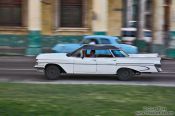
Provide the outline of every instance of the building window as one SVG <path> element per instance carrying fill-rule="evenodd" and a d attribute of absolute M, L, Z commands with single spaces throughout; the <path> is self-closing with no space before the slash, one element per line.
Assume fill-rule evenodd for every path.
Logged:
<path fill-rule="evenodd" d="M 0 26 L 21 26 L 22 24 L 22 0 L 0 0 Z"/>
<path fill-rule="evenodd" d="M 137 21 L 138 15 L 137 17 L 138 13 L 138 0 L 133 0 L 133 20 L 136 21 Z"/>
<path fill-rule="evenodd" d="M 60 22 L 59 20 L 60 27 L 83 27 L 83 6 L 84 8 L 83 4 L 83 0 L 59 0 L 60 2 L 60 12 L 59 17 L 60 15 Z"/>
<path fill-rule="evenodd" d="M 152 0 L 146 0 L 146 3 L 145 6 L 146 4 L 145 9 L 145 28 L 151 30 L 152 26 Z"/>

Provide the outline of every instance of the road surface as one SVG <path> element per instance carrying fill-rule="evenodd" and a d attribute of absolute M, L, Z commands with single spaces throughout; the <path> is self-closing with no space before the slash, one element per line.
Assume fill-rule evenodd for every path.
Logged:
<path fill-rule="evenodd" d="M 125 82 L 123 81 L 117 81 L 116 76 L 106 75 L 63 75 L 61 79 L 54 81 L 52 81 L 46 80 L 43 74 L 36 71 L 33 67 L 35 64 L 35 58 L 33 57 L 9 57 L 1 56 L 0 59 L 0 82 L 8 82 L 27 83 L 37 83 L 62 84 L 115 84 L 113 85 L 118 84 L 139 85 L 146 85 L 175 86 L 175 60 L 163 60 L 162 62 L 162 66 L 163 72 L 159 74 L 145 74 L 141 76 L 136 76 L 133 80 Z"/>

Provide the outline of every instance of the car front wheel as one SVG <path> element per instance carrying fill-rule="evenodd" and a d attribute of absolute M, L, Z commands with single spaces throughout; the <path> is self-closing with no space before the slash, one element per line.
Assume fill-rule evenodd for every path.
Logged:
<path fill-rule="evenodd" d="M 50 65 L 46 67 L 45 70 L 45 74 L 46 78 L 50 80 L 54 80 L 59 79 L 60 75 L 60 71 L 59 67 L 58 67 L 55 65 Z"/>
<path fill-rule="evenodd" d="M 132 79 L 132 78 L 135 74 L 133 70 L 124 68 L 123 69 L 119 69 L 117 72 L 118 79 L 122 81 L 127 81 Z"/>

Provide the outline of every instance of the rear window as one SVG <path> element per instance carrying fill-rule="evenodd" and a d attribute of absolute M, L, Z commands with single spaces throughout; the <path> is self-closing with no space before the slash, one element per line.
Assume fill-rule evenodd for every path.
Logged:
<path fill-rule="evenodd" d="M 119 39 L 115 39 L 116 43 L 122 44 L 121 43 L 123 42 Z"/>
<path fill-rule="evenodd" d="M 110 44 L 110 41 L 108 39 L 102 38 L 101 39 L 101 44 Z"/>
<path fill-rule="evenodd" d="M 111 50 L 115 57 L 127 57 L 128 55 L 124 52 L 120 50 Z"/>
<path fill-rule="evenodd" d="M 84 44 L 91 44 L 93 41 L 94 44 L 98 44 L 98 43 L 97 39 L 92 39 L 94 38 L 90 39 L 85 39 L 81 42 Z"/>

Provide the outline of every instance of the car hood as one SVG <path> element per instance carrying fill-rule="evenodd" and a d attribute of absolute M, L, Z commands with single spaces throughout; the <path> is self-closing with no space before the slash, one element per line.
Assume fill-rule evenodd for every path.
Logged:
<path fill-rule="evenodd" d="M 67 54 L 66 56 L 67 53 L 48 53 L 46 54 L 41 54 L 36 57 L 37 60 L 52 59 L 57 59 L 60 58 L 58 59 L 62 58 L 63 58 L 63 59 L 67 57 Z"/>
<path fill-rule="evenodd" d="M 83 45 L 81 44 L 58 44 L 56 45 L 51 49 L 55 52 L 60 53 L 69 53 L 81 47 Z"/>

